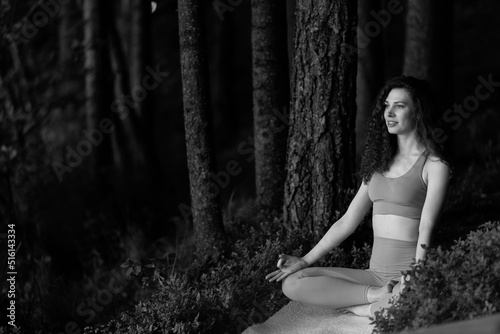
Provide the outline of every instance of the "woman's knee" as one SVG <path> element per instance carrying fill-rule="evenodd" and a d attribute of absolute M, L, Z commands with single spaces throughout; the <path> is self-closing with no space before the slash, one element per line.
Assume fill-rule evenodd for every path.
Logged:
<path fill-rule="evenodd" d="M 290 275 L 283 280 L 282 285 L 282 293 L 290 299 L 294 300 L 295 295 L 295 291 L 297 287 L 298 283 L 298 277 L 297 272 L 295 273 Z"/>
<path fill-rule="evenodd" d="M 282 287 L 282 291 L 288 298 L 293 300 L 297 300 L 298 293 L 300 290 L 300 284 L 301 279 L 305 276 L 307 276 L 307 273 L 306 273 L 309 268 L 305 268 L 305 269 L 300 270 L 290 275 L 283 280 Z"/>

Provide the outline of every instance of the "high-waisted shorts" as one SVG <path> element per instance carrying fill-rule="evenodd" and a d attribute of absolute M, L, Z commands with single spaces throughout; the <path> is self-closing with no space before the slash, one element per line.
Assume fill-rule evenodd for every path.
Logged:
<path fill-rule="evenodd" d="M 415 260 L 417 241 L 413 242 L 379 237 L 374 237 L 373 248 L 368 271 L 374 274 L 374 278 L 379 281 L 382 285 L 391 280 L 399 280 L 402 272 L 410 269 Z"/>

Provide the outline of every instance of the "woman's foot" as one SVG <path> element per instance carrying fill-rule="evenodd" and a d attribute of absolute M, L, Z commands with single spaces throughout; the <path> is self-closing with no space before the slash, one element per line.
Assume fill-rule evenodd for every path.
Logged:
<path fill-rule="evenodd" d="M 366 317 L 370 317 L 372 316 L 370 310 L 370 308 L 371 304 L 364 304 L 362 305 L 357 305 L 339 309 L 339 311 L 349 312 L 353 313 L 358 316 Z"/>
<path fill-rule="evenodd" d="M 376 287 L 370 286 L 367 293 L 367 298 L 369 303 L 377 302 L 389 294 L 392 294 L 394 286 L 399 282 L 397 281 L 391 280 L 393 281 L 390 281 L 385 285 L 381 287 Z"/>

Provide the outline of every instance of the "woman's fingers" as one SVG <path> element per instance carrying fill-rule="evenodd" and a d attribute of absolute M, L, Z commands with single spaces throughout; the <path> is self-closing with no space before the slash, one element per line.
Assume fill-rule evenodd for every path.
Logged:
<path fill-rule="evenodd" d="M 280 281 L 290 275 L 290 273 L 285 272 L 287 271 L 286 269 L 296 263 L 289 264 L 291 263 L 288 263 L 290 259 L 294 258 L 285 254 L 280 254 L 277 266 L 279 269 L 273 272 L 266 275 L 265 279 L 269 280 L 270 282 L 275 281 Z"/>
<path fill-rule="evenodd" d="M 273 272 L 272 272 L 267 275 L 266 276 L 265 278 L 269 280 L 269 279 L 273 279 L 280 271 L 278 270 Z"/>
<path fill-rule="evenodd" d="M 266 278 L 267 279 L 271 282 L 279 279 L 279 277 L 283 274 L 282 271 L 278 270 L 267 275 Z"/>
<path fill-rule="evenodd" d="M 275 280 L 278 282 L 284 279 L 291 274 L 282 272 L 280 276 Z"/>
<path fill-rule="evenodd" d="M 279 257 L 278 264 L 277 262 L 277 267 L 281 269 L 287 261 L 289 257 L 288 256 L 284 254 L 280 254 Z"/>
<path fill-rule="evenodd" d="M 265 278 L 270 282 L 276 281 L 279 282 L 291 274 L 289 273 L 287 273 L 280 270 L 278 270 L 268 274 Z"/>

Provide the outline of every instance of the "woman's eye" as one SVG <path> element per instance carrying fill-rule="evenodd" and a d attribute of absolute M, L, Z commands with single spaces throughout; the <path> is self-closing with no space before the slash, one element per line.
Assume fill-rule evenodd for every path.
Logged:
<path fill-rule="evenodd" d="M 401 108 L 400 109 L 404 107 L 403 105 L 397 105 L 397 108 Z"/>

